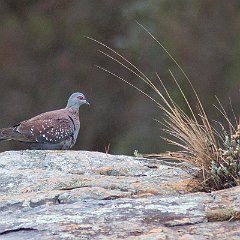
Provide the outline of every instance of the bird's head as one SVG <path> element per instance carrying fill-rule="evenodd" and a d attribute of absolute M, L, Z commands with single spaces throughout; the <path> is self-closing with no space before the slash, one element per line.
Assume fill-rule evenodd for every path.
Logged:
<path fill-rule="evenodd" d="M 86 104 L 90 105 L 87 101 L 84 95 L 85 94 L 79 93 L 81 92 L 77 92 L 75 93 L 74 93 L 70 96 L 68 100 L 67 107 L 70 107 L 79 108 L 81 105 Z"/>

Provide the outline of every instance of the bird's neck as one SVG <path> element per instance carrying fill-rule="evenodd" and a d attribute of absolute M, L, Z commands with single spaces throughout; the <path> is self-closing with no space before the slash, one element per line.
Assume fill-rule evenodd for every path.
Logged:
<path fill-rule="evenodd" d="M 71 114 L 79 116 L 79 107 L 76 107 L 72 106 L 70 107 L 66 107 Z"/>

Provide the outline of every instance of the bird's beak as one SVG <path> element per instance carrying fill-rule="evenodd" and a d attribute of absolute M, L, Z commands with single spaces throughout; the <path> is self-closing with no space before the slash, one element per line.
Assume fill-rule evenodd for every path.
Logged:
<path fill-rule="evenodd" d="M 85 104 L 89 105 L 91 104 L 87 101 L 86 100 Z"/>

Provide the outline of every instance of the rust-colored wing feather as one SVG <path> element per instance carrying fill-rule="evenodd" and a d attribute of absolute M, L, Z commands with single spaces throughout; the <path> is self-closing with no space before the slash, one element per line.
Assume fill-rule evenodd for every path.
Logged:
<path fill-rule="evenodd" d="M 60 117 L 60 113 L 56 112 L 48 112 L 37 116 L 31 119 L 22 122 L 10 128 L 0 129 L 0 140 L 12 140 L 32 143 L 36 142 L 41 143 L 58 143 L 64 140 L 73 136 L 74 130 L 74 123 L 69 115 L 64 116 L 66 117 Z"/>

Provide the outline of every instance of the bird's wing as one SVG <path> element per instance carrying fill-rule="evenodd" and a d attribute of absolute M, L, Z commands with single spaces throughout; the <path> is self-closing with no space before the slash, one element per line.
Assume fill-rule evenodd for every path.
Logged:
<path fill-rule="evenodd" d="M 73 136 L 75 127 L 73 120 L 69 117 L 64 118 L 59 117 L 55 118 L 48 118 L 45 116 L 44 118 L 40 117 L 27 120 L 20 123 L 11 128 L 7 128 L 1 132 L 2 137 L 5 135 L 7 139 L 26 142 L 53 143 L 58 143 L 64 140 Z"/>
<path fill-rule="evenodd" d="M 23 135 L 28 136 L 32 138 L 37 142 L 51 142 L 56 143 L 60 142 L 69 137 L 73 136 L 74 130 L 74 124 L 71 118 L 58 118 L 54 119 L 43 119 L 33 120 L 21 123 L 16 129 L 16 131 Z"/>

